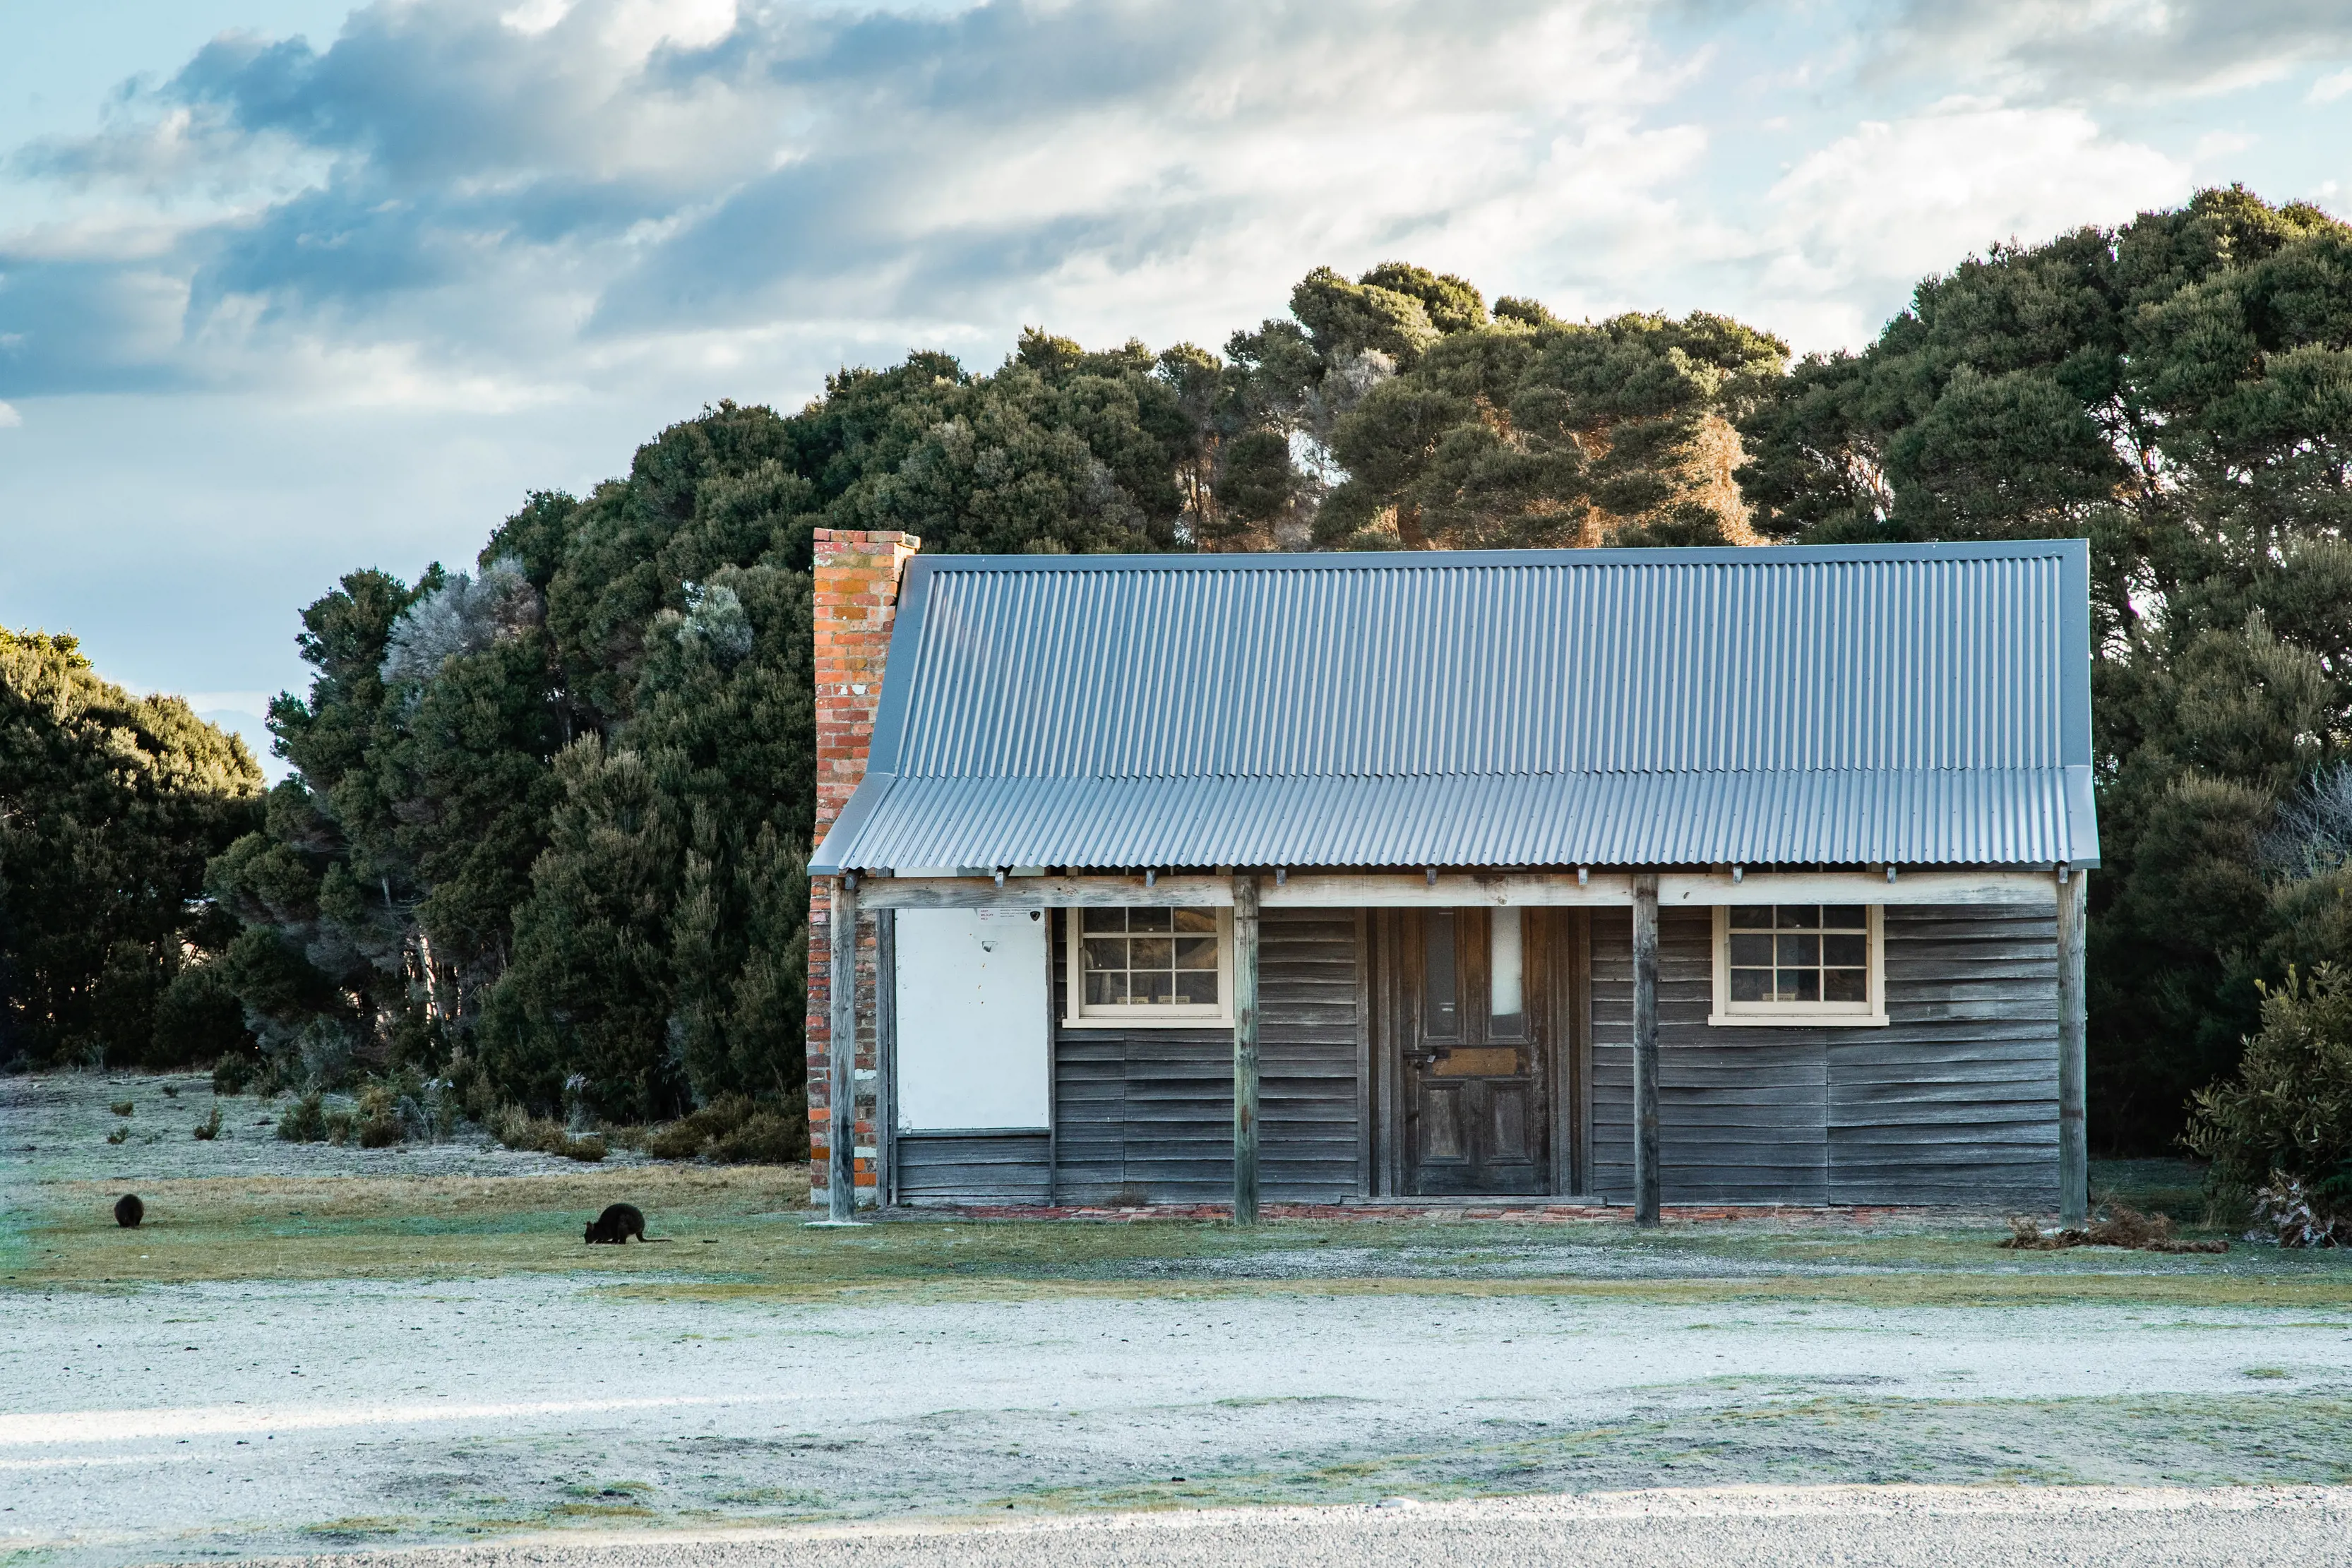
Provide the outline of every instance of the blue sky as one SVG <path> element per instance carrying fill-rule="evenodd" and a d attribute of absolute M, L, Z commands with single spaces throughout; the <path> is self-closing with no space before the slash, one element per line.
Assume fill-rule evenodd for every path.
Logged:
<path fill-rule="evenodd" d="M 108 675 L 246 717 L 305 675 L 292 647 L 299 609 L 351 568 L 465 561 L 530 488 L 591 486 L 660 426 L 724 397 L 797 407 L 834 368 L 935 346 L 992 366 L 1025 323 L 1096 341 L 1204 342 L 1281 310 L 1290 283 L 1311 267 L 1412 259 L 1580 317 L 1633 308 L 1727 311 L 1812 350 L 1865 343 L 1923 275 L 1994 242 L 2117 220 L 2221 183 L 2352 212 L 2352 7 L 2307 0 L 1816 5 L 1081 0 L 872 8 L 730 0 L 0 0 L 0 623 L 75 631 Z"/>

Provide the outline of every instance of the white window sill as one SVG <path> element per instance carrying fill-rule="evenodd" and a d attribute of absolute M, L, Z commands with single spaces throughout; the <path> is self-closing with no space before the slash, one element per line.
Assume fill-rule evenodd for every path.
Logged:
<path fill-rule="evenodd" d="M 1097 1014 L 1061 1019 L 1061 1028 L 1079 1030 L 1177 1029 L 1231 1030 L 1234 1022 L 1231 1015 L 1139 1013 L 1121 1016 Z"/>
<path fill-rule="evenodd" d="M 1889 1019 L 1884 1012 L 1865 1013 L 1844 1012 L 1830 1013 L 1790 1012 L 1713 1012 L 1706 1020 L 1710 1027 L 1878 1028 L 1887 1026 Z"/>

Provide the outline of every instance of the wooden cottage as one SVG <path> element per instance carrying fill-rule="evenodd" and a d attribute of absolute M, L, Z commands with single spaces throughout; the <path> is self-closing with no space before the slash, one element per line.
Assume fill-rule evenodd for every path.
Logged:
<path fill-rule="evenodd" d="M 2080 540 L 1937 546 L 1176 557 L 926 558 L 901 534 L 818 532 L 815 612 L 821 841 L 813 866 L 808 1042 L 816 1192 L 826 1202 L 1082 1204 L 1348 1202 L 1541 1195 L 1628 1206 L 1646 1220 L 1664 1203 L 2084 1207 L 2082 908 L 2097 844 L 2091 775 L 2087 548 Z"/>

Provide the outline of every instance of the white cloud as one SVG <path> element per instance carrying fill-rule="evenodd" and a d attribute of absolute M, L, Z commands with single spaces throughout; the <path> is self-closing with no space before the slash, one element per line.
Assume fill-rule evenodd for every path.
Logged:
<path fill-rule="evenodd" d="M 0 330 L 22 329 L 12 384 L 47 393 L 138 384 L 290 391 L 343 402 L 509 408 L 583 396 L 615 376 L 675 383 L 719 362 L 805 369 L 814 344 L 1004 338 L 1027 320 L 1094 336 L 1221 336 L 1264 315 L 1317 262 L 1358 268 L 1396 255 L 1477 271 L 1569 248 L 1593 262 L 1659 253 L 1681 211 L 1661 186 L 1688 178 L 1706 145 L 1696 127 L 1642 120 L 1699 67 L 1652 45 L 1640 11 L 1586 0 L 1497 0 L 1471 25 L 1442 0 L 1373 0 L 1297 9 L 1213 0 L 1184 5 L 1089 0 L 897 14 L 738 7 L 734 0 L 534 0 L 491 15 L 463 0 L 388 0 L 356 12 L 330 47 L 224 37 L 166 85 L 131 96 L 98 135 L 44 142 L 24 165 L 60 192 L 47 221 L 0 238 Z"/>
<path fill-rule="evenodd" d="M 21 413 L 6 402 L 0 402 L 0 429 L 18 427 L 22 425 L 23 420 Z"/>
<path fill-rule="evenodd" d="M 1777 211 L 1767 236 L 1767 289 L 1800 306 L 1811 302 L 1820 321 L 1843 320 L 1834 340 L 1858 345 L 1878 329 L 1855 311 L 1859 301 L 1924 276 L 1947 271 L 1963 256 L 2013 239 L 2032 244 L 2085 225 L 2126 222 L 2137 211 L 2183 199 L 2194 183 L 2188 165 L 2147 146 L 2109 139 L 2082 109 L 2015 108 L 1979 100 L 1954 99 L 1915 117 L 1866 123 L 1802 159 L 1769 193 Z"/>
<path fill-rule="evenodd" d="M 2194 143 L 2190 156 L 2194 162 L 2201 163 L 2239 153 L 2258 145 L 2260 138 L 2251 133 L 2234 131 L 2214 131 L 2200 136 Z"/>
<path fill-rule="evenodd" d="M 2352 14 L 2337 0 L 1912 0 L 1902 11 L 1871 24 L 1875 70 L 1931 79 L 1971 81 L 2016 101 L 2034 96 L 2067 101 L 2105 96 L 2138 102 L 2168 96 L 2208 97 L 2280 80 L 2314 63 L 2339 63 L 2352 53 Z"/>
<path fill-rule="evenodd" d="M 2315 81 L 2306 95 L 2306 100 L 2315 104 L 2331 102 L 2352 91 L 2352 68 L 2336 71 L 2322 77 Z"/>

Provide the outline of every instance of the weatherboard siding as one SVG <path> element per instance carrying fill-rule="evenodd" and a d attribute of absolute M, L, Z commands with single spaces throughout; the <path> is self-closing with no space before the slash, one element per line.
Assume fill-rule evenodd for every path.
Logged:
<path fill-rule="evenodd" d="M 1668 911 L 1661 915 L 1659 994 L 1661 1186 L 1665 1202 L 2046 1205 L 2056 1201 L 2056 950 L 2054 913 L 2037 908 L 1888 906 L 1883 915 L 1888 1024 L 1883 1028 L 1711 1028 L 1712 913 Z M 1611 1201 L 1631 1201 L 1631 913 L 1604 909 L 1591 922 L 1593 1187 Z"/>
<path fill-rule="evenodd" d="M 1233 1040 L 1229 1030 L 1055 1029 L 1056 1193 L 1063 1203 L 1230 1203 L 1233 1179 Z M 1271 1201 L 1329 1201 L 1359 1191 L 1359 926 L 1354 912 L 1342 910 L 1266 911 L 1261 919 L 1260 1179 L 1262 1194 Z M 1055 966 L 1056 1014 L 1062 1008 L 1064 977 Z"/>
<path fill-rule="evenodd" d="M 898 1134 L 894 1141 L 898 1201 L 908 1204 L 1043 1204 L 1048 1200 L 1049 1137 L 1043 1132 L 989 1132 L 959 1134 Z"/>

